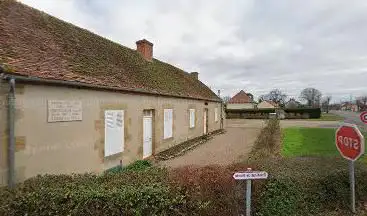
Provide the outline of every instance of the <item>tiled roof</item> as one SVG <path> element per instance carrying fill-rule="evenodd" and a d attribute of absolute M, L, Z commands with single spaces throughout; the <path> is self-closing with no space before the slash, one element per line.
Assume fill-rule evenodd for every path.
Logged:
<path fill-rule="evenodd" d="M 0 0 L 0 64 L 10 72 L 19 75 L 36 77 L 44 79 L 71 81 L 79 83 L 124 90 L 129 89 L 136 89 L 144 92 L 190 98 L 220 101 L 219 97 L 205 85 L 185 71 L 159 60 L 147 61 L 135 50 L 128 48 L 54 17 L 13 0 Z"/>
<path fill-rule="evenodd" d="M 253 102 L 249 96 L 242 90 L 239 92 L 228 101 L 229 104 L 236 104 L 247 103 L 251 103 Z"/>
<path fill-rule="evenodd" d="M 280 106 L 275 102 L 270 100 L 269 100 L 267 101 L 265 102 L 267 102 L 273 106 L 276 107 Z"/>
<path fill-rule="evenodd" d="M 298 100 L 297 102 L 294 98 L 290 98 L 292 99 L 288 99 L 290 100 L 286 102 L 286 104 L 290 103 L 301 104 Z"/>

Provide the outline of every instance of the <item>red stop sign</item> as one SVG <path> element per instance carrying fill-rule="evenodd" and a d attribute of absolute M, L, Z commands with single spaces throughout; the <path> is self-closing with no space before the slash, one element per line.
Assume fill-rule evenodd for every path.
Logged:
<path fill-rule="evenodd" d="M 356 160 L 364 153 L 364 138 L 363 136 L 356 125 L 350 124 L 343 124 L 342 126 L 337 129 L 335 138 L 337 148 L 343 157 L 349 160 L 355 161 Z"/>
<path fill-rule="evenodd" d="M 367 111 L 363 112 L 360 114 L 360 117 L 361 121 L 367 124 Z"/>

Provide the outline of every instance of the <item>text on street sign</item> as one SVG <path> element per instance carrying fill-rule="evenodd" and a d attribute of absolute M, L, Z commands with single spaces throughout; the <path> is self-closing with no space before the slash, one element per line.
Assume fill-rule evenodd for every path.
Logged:
<path fill-rule="evenodd" d="M 356 150 L 358 150 L 360 146 L 359 141 L 358 139 L 354 139 L 349 137 L 338 136 L 338 142 L 342 144 L 346 147 L 348 148 L 352 148 Z"/>
<path fill-rule="evenodd" d="M 256 179 L 267 179 L 268 175 L 268 173 L 264 171 L 251 171 L 249 172 L 238 172 L 233 175 L 233 178 L 237 180 L 241 180 Z"/>

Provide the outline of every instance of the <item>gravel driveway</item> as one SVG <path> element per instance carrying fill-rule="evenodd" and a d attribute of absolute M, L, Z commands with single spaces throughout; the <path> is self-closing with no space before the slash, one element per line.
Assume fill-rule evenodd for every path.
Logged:
<path fill-rule="evenodd" d="M 248 127 L 248 125 L 244 125 L 241 127 L 233 127 L 228 123 L 226 128 L 227 132 L 224 134 L 218 135 L 213 138 L 206 143 L 183 155 L 166 161 L 162 161 L 161 165 L 172 167 L 176 167 L 188 165 L 197 165 L 202 166 L 214 164 L 226 165 L 246 159 L 246 158 L 252 147 L 255 141 L 257 136 L 261 129 L 261 127 Z"/>
<path fill-rule="evenodd" d="M 261 129 L 264 125 L 264 120 L 237 119 L 227 120 L 226 127 L 227 133 L 215 136 L 214 138 L 181 156 L 165 161 L 160 162 L 161 165 L 171 167 L 176 167 L 188 165 L 197 165 L 202 166 L 216 164 L 226 165 L 245 160 L 253 145 Z M 282 120 L 280 124 L 282 128 L 295 126 L 302 127 L 330 127 L 335 128 L 339 126 L 339 122 L 335 121 L 318 121 L 296 120 Z"/>

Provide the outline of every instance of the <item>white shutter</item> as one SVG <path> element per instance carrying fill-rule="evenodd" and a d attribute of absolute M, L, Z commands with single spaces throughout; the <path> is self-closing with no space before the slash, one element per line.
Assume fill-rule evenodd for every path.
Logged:
<path fill-rule="evenodd" d="M 106 110 L 105 113 L 105 149 L 104 153 L 105 157 L 108 156 L 119 153 L 123 152 L 124 148 L 124 111 L 122 110 Z"/>
<path fill-rule="evenodd" d="M 218 120 L 218 108 L 215 108 L 214 111 L 215 118 L 215 122 L 219 121 Z"/>
<path fill-rule="evenodd" d="M 189 114 L 190 114 L 189 119 L 190 121 L 189 120 L 190 124 L 190 128 L 194 128 L 195 126 L 195 109 L 189 109 Z"/>
<path fill-rule="evenodd" d="M 171 109 L 164 109 L 164 139 L 171 138 L 173 135 L 173 110 Z"/>

